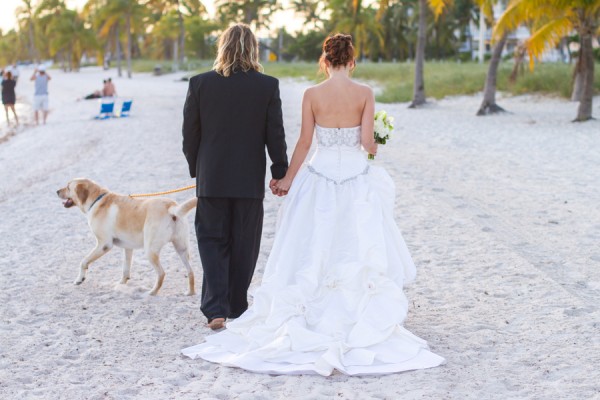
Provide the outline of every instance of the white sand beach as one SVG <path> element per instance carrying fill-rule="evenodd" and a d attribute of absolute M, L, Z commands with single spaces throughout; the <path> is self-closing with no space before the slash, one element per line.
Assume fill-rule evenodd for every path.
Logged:
<path fill-rule="evenodd" d="M 431 350 L 447 359 L 447 364 L 437 368 L 376 377 L 275 376 L 256 374 L 183 357 L 179 352 L 211 334 L 199 309 L 200 296 L 183 296 L 186 289 L 185 269 L 170 245 L 161 252 L 167 278 L 158 296 L 146 295 L 155 280 L 155 272 L 141 252 L 135 253 L 131 281 L 120 286 L 122 252 L 116 248 L 91 266 L 84 284 L 73 286 L 81 260 L 93 247 L 94 239 L 79 209 L 64 209 L 55 192 L 72 178 L 86 176 L 120 194 L 154 192 L 192 184 L 181 149 L 182 108 L 188 84 L 175 74 L 158 77 L 137 73 L 133 79 L 117 78 L 115 70 L 86 69 L 74 74 L 50 70 L 50 114 L 47 125 L 19 130 L 0 145 L 0 399 L 452 399 L 600 399 L 600 121 L 572 124 L 577 104 L 547 97 L 525 96 L 501 98 L 499 103 L 512 113 L 476 118 L 480 96 L 457 97 L 433 102 L 419 110 L 407 110 L 407 104 L 376 105 L 396 118 L 395 138 L 380 150 L 376 163 L 385 166 L 396 183 L 396 218 L 419 271 L 416 282 L 405 289 L 411 305 L 405 326 L 429 342 Z M 131 117 L 97 122 L 91 118 L 100 110 L 98 100 L 75 101 L 99 87 L 103 78 L 113 77 L 119 96 L 134 98 Z M 290 156 L 299 131 L 301 95 L 308 83 L 283 79 L 281 89 Z M 274 235 L 276 216 L 281 199 L 268 194 L 265 200 L 265 217 L 261 252 L 253 284 L 258 286 Z M 199 288 L 203 276 L 192 227 L 192 262 Z M 26 79 L 19 80 L 17 96 L 31 103 L 33 85 Z M 180 202 L 195 194 L 190 191 L 170 196 Z M 596 97 L 593 114 L 600 117 L 600 97 Z M 193 212 L 187 217 L 193 226 Z"/>

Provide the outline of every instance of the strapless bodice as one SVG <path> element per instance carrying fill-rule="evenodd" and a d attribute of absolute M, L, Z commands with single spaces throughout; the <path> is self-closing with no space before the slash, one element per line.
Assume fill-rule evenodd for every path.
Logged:
<path fill-rule="evenodd" d="M 309 171 L 323 179 L 336 185 L 340 185 L 352 180 L 356 177 L 367 173 L 369 168 L 367 161 L 367 155 L 361 148 L 361 127 L 337 128 L 329 128 L 316 125 L 315 130 L 317 149 L 315 153 L 308 163 L 307 167 Z"/>
<path fill-rule="evenodd" d="M 344 128 L 329 128 L 316 125 L 315 132 L 318 146 L 325 148 L 334 148 L 338 147 L 345 148 L 350 148 L 360 150 L 360 138 L 361 128 L 360 126 Z"/>

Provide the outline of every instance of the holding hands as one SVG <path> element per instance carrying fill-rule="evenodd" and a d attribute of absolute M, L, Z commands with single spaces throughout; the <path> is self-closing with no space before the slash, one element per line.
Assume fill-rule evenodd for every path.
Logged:
<path fill-rule="evenodd" d="M 274 195 L 281 197 L 287 195 L 289 190 L 291 186 L 292 180 L 287 176 L 279 180 L 275 179 L 271 179 L 270 184 L 269 182 L 269 187 Z"/>

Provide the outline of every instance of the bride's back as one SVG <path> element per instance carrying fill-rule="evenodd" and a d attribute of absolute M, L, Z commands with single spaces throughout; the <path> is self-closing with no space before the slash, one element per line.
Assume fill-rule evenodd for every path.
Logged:
<path fill-rule="evenodd" d="M 370 90 L 367 86 L 359 84 L 345 77 L 332 77 L 324 82 L 311 88 L 311 105 L 316 124 L 323 127 L 341 128 L 346 127 L 355 127 L 361 125 L 362 116 L 364 109 Z"/>

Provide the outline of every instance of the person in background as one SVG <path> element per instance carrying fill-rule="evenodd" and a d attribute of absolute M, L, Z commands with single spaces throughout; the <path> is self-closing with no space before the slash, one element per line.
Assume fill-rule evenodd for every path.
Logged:
<path fill-rule="evenodd" d="M 112 97 L 116 96 L 116 89 L 113 83 L 111 78 L 108 78 L 105 83 L 103 90 L 103 96 L 106 97 Z"/>
<path fill-rule="evenodd" d="M 18 67 L 16 63 L 14 63 L 11 69 L 11 72 L 14 80 L 17 82 L 19 77 L 20 72 Z"/>
<path fill-rule="evenodd" d="M 89 94 L 82 98 L 78 98 L 77 101 L 79 101 L 83 99 L 85 100 L 96 99 L 101 98 L 105 96 L 105 90 L 107 82 L 107 80 L 103 80 L 103 85 L 102 90 L 96 90 L 90 94 Z"/>
<path fill-rule="evenodd" d="M 51 78 L 47 73 L 43 65 L 35 69 L 33 74 L 30 80 L 35 82 L 35 89 L 33 107 L 34 105 L 34 110 L 35 124 L 38 125 L 39 123 L 38 112 L 43 112 L 43 122 L 45 125 L 48 113 L 48 83 Z"/>
<path fill-rule="evenodd" d="M 7 71 L 6 73 L 2 75 L 2 80 L 1 84 L 2 90 L 2 102 L 4 105 L 6 116 L 7 123 L 10 124 L 9 113 L 9 109 L 12 110 L 17 125 L 19 124 L 18 119 L 15 108 L 16 98 L 15 89 L 16 85 L 16 81 L 12 75 L 11 71 Z"/>

